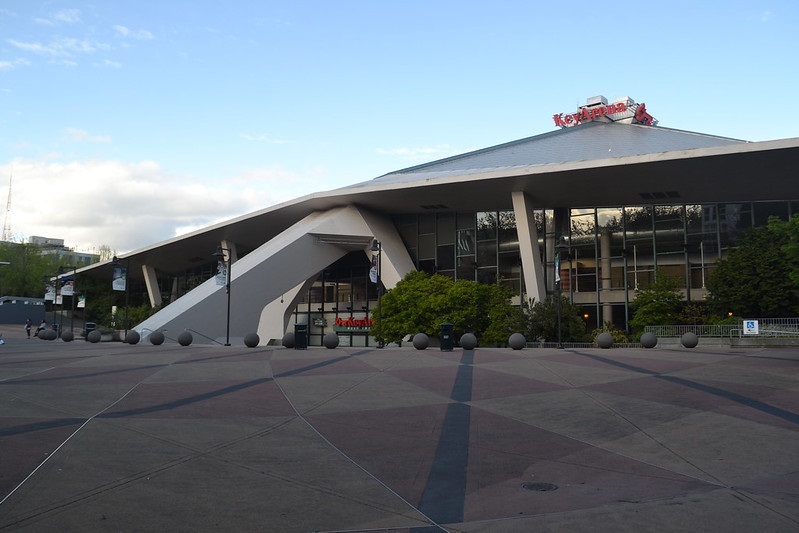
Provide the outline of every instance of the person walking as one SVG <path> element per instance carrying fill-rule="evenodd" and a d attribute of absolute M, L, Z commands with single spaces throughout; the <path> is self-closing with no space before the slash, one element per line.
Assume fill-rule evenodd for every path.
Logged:
<path fill-rule="evenodd" d="M 32 320 L 28 317 L 25 324 L 25 329 L 27 334 L 27 338 L 30 339 L 31 338 Z"/>

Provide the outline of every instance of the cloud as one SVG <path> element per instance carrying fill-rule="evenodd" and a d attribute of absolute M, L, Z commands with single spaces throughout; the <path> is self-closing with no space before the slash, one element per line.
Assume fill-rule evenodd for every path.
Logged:
<path fill-rule="evenodd" d="M 289 141 L 274 139 L 265 134 L 261 134 L 255 135 L 244 133 L 240 133 L 239 137 L 245 140 L 252 142 L 262 142 L 270 144 L 276 144 L 278 145 L 287 144 Z"/>
<path fill-rule="evenodd" d="M 81 20 L 80 15 L 80 11 L 76 9 L 64 9 L 56 12 L 52 15 L 52 19 L 62 23 L 71 24 L 79 23 Z"/>
<path fill-rule="evenodd" d="M 130 38 L 140 40 L 151 40 L 156 38 L 150 31 L 145 30 L 141 30 L 135 31 L 121 25 L 114 25 L 113 28 L 118 35 L 124 38 Z"/>
<path fill-rule="evenodd" d="M 113 68 L 118 69 L 122 67 L 122 63 L 121 63 L 107 59 L 106 59 L 99 63 L 95 64 L 96 66 L 103 67 Z"/>
<path fill-rule="evenodd" d="M 58 57 L 73 57 L 78 54 L 90 54 L 100 50 L 111 50 L 110 46 L 104 43 L 90 41 L 71 38 L 59 38 L 47 44 L 43 44 L 39 42 L 28 42 L 18 41 L 14 39 L 8 39 L 7 42 L 13 46 L 23 51 L 43 56 Z"/>
<path fill-rule="evenodd" d="M 76 24 L 81 22 L 80 10 L 76 9 L 64 9 L 52 13 L 49 18 L 35 18 L 34 21 L 40 25 L 55 26 L 62 24 Z"/>
<path fill-rule="evenodd" d="M 75 128 L 67 128 L 65 132 L 69 139 L 76 142 L 111 143 L 111 137 L 107 135 L 89 135 L 86 131 Z"/>
<path fill-rule="evenodd" d="M 280 167 L 255 169 L 210 183 L 204 183 L 190 177 L 170 175 L 154 161 L 131 163 L 116 161 L 64 161 L 57 154 L 45 159 L 17 159 L 0 167 L 0 200 L 6 200 L 8 177 L 13 172 L 12 204 L 8 219 L 15 241 L 26 241 L 32 235 L 63 239 L 66 245 L 80 251 L 93 251 L 104 245 L 119 253 L 135 250 L 176 236 L 301 196 L 319 185 Z"/>
<path fill-rule="evenodd" d="M 22 58 L 11 61 L 6 61 L 0 60 L 0 71 L 12 70 L 19 67 L 25 66 L 29 66 L 30 62 L 25 59 Z"/>
<path fill-rule="evenodd" d="M 382 155 L 399 156 L 407 159 L 418 160 L 445 157 L 456 153 L 450 145 L 441 145 L 436 147 L 408 148 L 376 149 L 377 153 Z"/>

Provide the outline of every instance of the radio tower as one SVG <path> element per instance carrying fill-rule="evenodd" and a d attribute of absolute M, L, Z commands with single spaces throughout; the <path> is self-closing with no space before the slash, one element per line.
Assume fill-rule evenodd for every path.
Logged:
<path fill-rule="evenodd" d="M 12 236 L 9 218 L 11 209 L 12 191 L 13 169 L 10 174 L 6 210 L 4 220 L 2 235 L 2 240 L 6 242 L 11 242 Z"/>

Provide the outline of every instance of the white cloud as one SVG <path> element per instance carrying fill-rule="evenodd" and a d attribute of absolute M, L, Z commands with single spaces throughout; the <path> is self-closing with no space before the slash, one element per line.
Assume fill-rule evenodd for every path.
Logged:
<path fill-rule="evenodd" d="M 0 71 L 11 70 L 20 67 L 24 66 L 28 66 L 31 64 L 28 60 L 20 58 L 12 61 L 4 61 L 0 60 Z"/>
<path fill-rule="evenodd" d="M 75 128 L 68 128 L 64 131 L 70 140 L 80 142 L 105 143 L 111 143 L 111 137 L 107 135 L 89 135 L 86 131 Z"/>
<path fill-rule="evenodd" d="M 287 144 L 288 141 L 270 138 L 267 134 L 261 134 L 255 135 L 244 133 L 240 133 L 239 137 L 245 140 L 252 142 L 262 142 L 270 144 Z"/>
<path fill-rule="evenodd" d="M 21 50 L 39 55 L 55 57 L 72 57 L 77 54 L 88 54 L 93 53 L 99 50 L 111 50 L 110 46 L 104 43 L 90 41 L 71 38 L 61 38 L 53 41 L 48 44 L 43 44 L 39 42 L 28 42 L 18 41 L 14 39 L 8 39 L 7 42 L 13 46 Z"/>
<path fill-rule="evenodd" d="M 116 25 L 112 27 L 118 35 L 125 38 L 131 38 L 141 40 L 151 40 L 155 38 L 151 32 L 147 30 L 141 30 L 135 31 L 121 25 Z"/>
<path fill-rule="evenodd" d="M 71 24 L 79 23 L 81 20 L 80 15 L 80 11 L 76 9 L 64 9 L 56 12 L 52 15 L 52 19 L 62 23 Z"/>
<path fill-rule="evenodd" d="M 118 69 L 122 67 L 122 64 L 116 61 L 108 60 L 110 59 L 106 59 L 99 63 L 95 66 L 113 68 Z"/>
<path fill-rule="evenodd" d="M 319 186 L 287 170 L 277 167 L 250 170 L 238 176 L 222 179 L 213 183 L 198 182 L 190 177 L 169 175 L 154 161 L 127 163 L 116 161 L 62 161 L 57 153 L 48 158 L 39 160 L 19 159 L 0 167 L 0 200 L 5 200 L 8 189 L 8 178 L 13 171 L 12 205 L 8 220 L 15 240 L 22 241 L 33 235 L 63 239 L 66 245 L 81 251 L 92 251 L 105 244 L 119 253 L 138 249 L 201 228 L 301 196 Z"/>
<path fill-rule="evenodd" d="M 377 153 L 382 155 L 399 156 L 408 159 L 417 160 L 445 157 L 456 153 L 450 145 L 441 145 L 434 147 L 408 148 L 376 149 Z"/>
<path fill-rule="evenodd" d="M 50 14 L 50 18 L 35 18 L 34 21 L 38 24 L 49 26 L 56 26 L 62 24 L 75 24 L 81 22 L 80 13 L 79 9 L 63 9 Z"/>

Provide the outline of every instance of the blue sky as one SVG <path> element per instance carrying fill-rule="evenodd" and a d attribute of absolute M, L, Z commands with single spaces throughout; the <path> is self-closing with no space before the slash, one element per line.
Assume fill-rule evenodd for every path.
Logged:
<path fill-rule="evenodd" d="M 69 246 L 89 251 L 104 244 L 122 253 L 213 223 L 307 194 L 364 181 L 393 170 L 553 130 L 552 114 L 573 111 L 589 97 L 601 94 L 611 100 L 625 95 L 645 104 L 660 126 L 757 141 L 799 136 L 795 107 L 799 77 L 799 3 L 794 0 L 623 3 L 498 1 L 295 1 L 116 0 L 70 1 L 0 0 L 0 201 L 5 199 L 13 175 L 11 209 L 3 219 L 17 241 L 33 235 L 63 238 Z"/>

